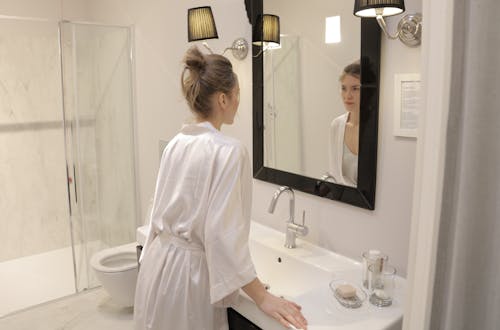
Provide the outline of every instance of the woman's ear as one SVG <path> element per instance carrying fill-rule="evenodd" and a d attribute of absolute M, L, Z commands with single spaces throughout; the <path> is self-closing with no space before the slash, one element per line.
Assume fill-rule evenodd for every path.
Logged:
<path fill-rule="evenodd" d="M 224 93 L 220 92 L 217 98 L 219 105 L 222 109 L 225 109 L 227 105 L 228 101 L 227 99 L 227 95 Z"/>

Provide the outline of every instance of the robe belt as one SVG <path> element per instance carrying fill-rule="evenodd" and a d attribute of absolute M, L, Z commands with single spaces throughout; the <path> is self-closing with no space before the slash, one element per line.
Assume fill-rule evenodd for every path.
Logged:
<path fill-rule="evenodd" d="M 165 231 L 163 231 L 158 234 L 162 243 L 167 244 L 171 244 L 184 249 L 198 251 L 204 251 L 204 248 L 202 244 L 196 242 L 190 241 L 183 237 L 174 235 L 172 233 Z"/>

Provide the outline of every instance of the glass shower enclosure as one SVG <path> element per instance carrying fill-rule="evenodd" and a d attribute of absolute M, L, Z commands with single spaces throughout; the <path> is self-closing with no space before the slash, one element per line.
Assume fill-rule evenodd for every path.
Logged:
<path fill-rule="evenodd" d="M 98 286 L 89 262 L 92 254 L 104 248 L 134 242 L 137 219 L 135 170 L 132 32 L 131 27 L 109 26 L 73 22 L 1 18 L 0 23 L 0 226 L 0 298 L 0 316 L 47 301 Z"/>

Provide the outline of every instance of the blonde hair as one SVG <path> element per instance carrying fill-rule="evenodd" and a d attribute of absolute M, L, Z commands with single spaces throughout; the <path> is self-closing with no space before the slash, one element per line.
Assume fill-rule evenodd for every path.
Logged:
<path fill-rule="evenodd" d="M 227 58 L 221 55 L 213 54 L 204 55 L 195 45 L 187 51 L 183 60 L 184 65 L 184 69 L 181 76 L 182 92 L 191 110 L 203 118 L 208 118 L 212 113 L 210 98 L 216 92 L 230 93 L 236 84 L 237 80 L 236 76 L 232 69 L 232 64 Z"/>

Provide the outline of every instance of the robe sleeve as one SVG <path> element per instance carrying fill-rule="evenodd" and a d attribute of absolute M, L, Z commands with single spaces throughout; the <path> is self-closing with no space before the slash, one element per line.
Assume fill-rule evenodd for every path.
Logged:
<path fill-rule="evenodd" d="M 256 278 L 256 274 L 249 250 L 248 242 L 250 222 L 252 185 L 249 158 L 244 146 L 238 146 L 219 159 L 220 165 L 213 180 L 204 232 L 205 236 L 205 251 L 209 275 L 210 295 L 211 304 L 221 307 L 227 307 L 236 303 L 239 289 Z"/>
<path fill-rule="evenodd" d="M 329 174 L 332 176 L 334 183 L 345 185 L 346 184 L 343 178 L 342 168 L 343 156 L 344 135 L 345 131 L 345 125 L 347 120 L 348 114 L 346 113 L 342 115 L 337 117 L 332 121 L 330 131 L 329 161 Z"/>

